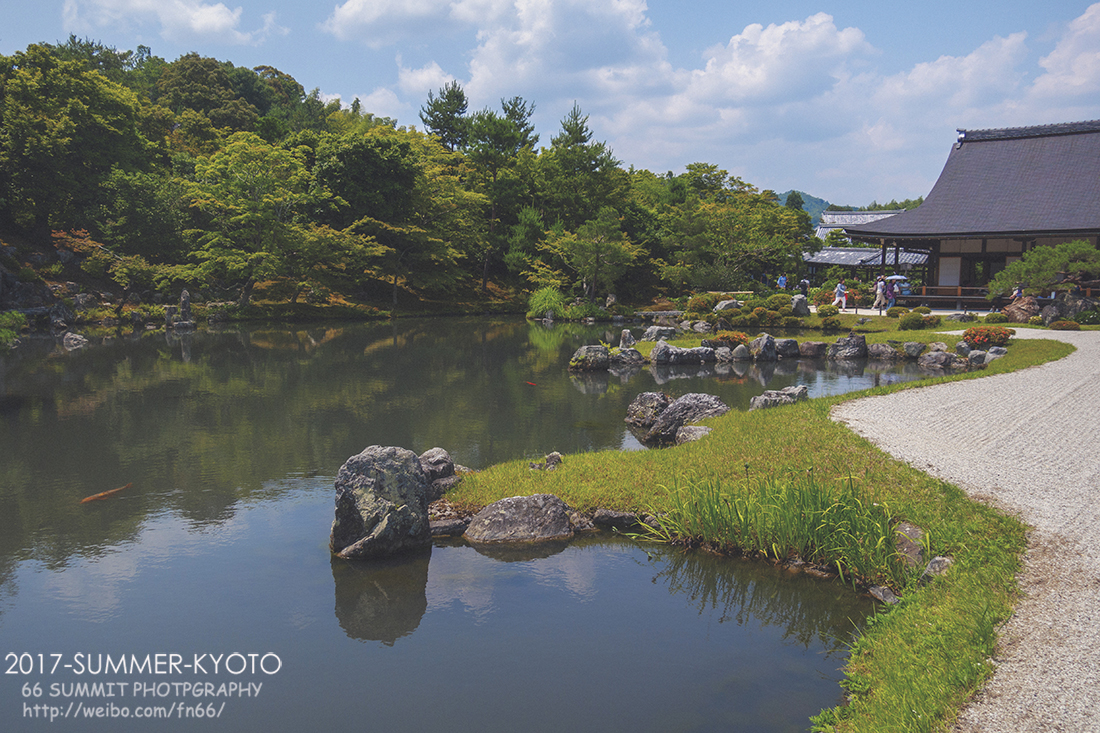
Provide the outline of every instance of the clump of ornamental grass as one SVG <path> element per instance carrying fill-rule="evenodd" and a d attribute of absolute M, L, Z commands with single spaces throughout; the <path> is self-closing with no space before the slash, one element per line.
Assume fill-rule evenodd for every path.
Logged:
<path fill-rule="evenodd" d="M 875 502 L 859 490 L 851 477 L 839 482 L 819 481 L 810 470 L 801 475 L 771 476 L 729 484 L 716 476 L 687 481 L 666 491 L 663 512 L 651 511 L 660 516 L 658 527 L 643 529 L 642 537 L 667 542 L 701 546 L 720 553 L 756 553 L 779 561 L 794 557 L 835 567 L 842 578 L 888 583 L 898 589 L 905 584 L 906 569 L 895 549 L 893 521 L 887 505 Z"/>

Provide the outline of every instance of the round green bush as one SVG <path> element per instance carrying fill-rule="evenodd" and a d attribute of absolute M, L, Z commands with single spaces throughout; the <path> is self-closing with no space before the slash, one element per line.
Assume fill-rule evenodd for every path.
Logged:
<path fill-rule="evenodd" d="M 915 311 L 900 316 L 898 330 L 918 330 L 924 328 L 924 315 Z"/>
<path fill-rule="evenodd" d="M 1035 326 L 1043 326 L 1044 322 L 1041 316 L 1031 316 L 1028 321 L 1028 325 Z"/>
<path fill-rule="evenodd" d="M 828 316 L 821 319 L 821 325 L 822 329 L 827 331 L 834 330 L 839 330 L 843 327 L 838 316 Z"/>
<path fill-rule="evenodd" d="M 830 304 L 822 305 L 817 308 L 817 313 L 821 318 L 835 317 L 840 313 L 839 308 Z"/>
<path fill-rule="evenodd" d="M 804 325 L 800 318 L 792 316 L 782 317 L 782 322 L 781 324 L 783 328 L 792 329 L 800 328 Z"/>
<path fill-rule="evenodd" d="M 895 306 L 890 308 L 886 312 L 886 316 L 892 318 L 899 318 L 903 315 L 909 313 L 909 309 L 902 306 Z"/>
<path fill-rule="evenodd" d="M 1062 320 L 1053 321 L 1049 324 L 1049 328 L 1055 330 L 1076 331 L 1080 331 L 1081 329 L 1080 325 L 1076 322 L 1071 320 Z"/>
<path fill-rule="evenodd" d="M 764 299 L 753 297 L 744 302 L 742 310 L 751 312 L 761 308 L 766 310 L 767 304 Z"/>
<path fill-rule="evenodd" d="M 992 312 L 985 316 L 984 322 L 992 324 L 1008 322 L 1008 317 L 1002 313 L 998 312 Z"/>
<path fill-rule="evenodd" d="M 778 293 L 771 296 L 767 299 L 767 306 L 769 310 L 775 310 L 777 311 L 784 307 L 790 307 L 791 303 L 791 296 L 783 293 Z"/>
<path fill-rule="evenodd" d="M 927 306 L 919 306 L 915 308 L 914 307 L 913 312 L 921 313 L 926 315 L 931 313 L 931 308 Z"/>

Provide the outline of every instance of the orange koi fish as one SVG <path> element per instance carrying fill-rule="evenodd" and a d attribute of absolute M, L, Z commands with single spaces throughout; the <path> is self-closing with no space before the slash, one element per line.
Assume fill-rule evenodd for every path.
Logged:
<path fill-rule="evenodd" d="M 80 503 L 87 503 L 93 501 L 105 499 L 124 490 L 132 487 L 132 483 L 129 483 L 121 487 L 103 492 L 83 498 Z"/>

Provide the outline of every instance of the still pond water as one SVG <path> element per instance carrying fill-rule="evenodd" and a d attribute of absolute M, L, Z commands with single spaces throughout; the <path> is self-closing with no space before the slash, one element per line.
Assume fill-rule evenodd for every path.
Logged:
<path fill-rule="evenodd" d="M 327 549 L 335 472 L 347 457 L 374 443 L 424 450 L 444 446 L 459 463 L 475 468 L 522 456 L 640 447 L 623 425 L 626 406 L 640 391 L 711 392 L 740 410 L 761 391 L 804 382 L 815 396 L 919 377 L 915 372 L 806 364 L 652 371 L 580 379 L 566 374 L 567 359 L 579 345 L 618 338 L 606 328 L 531 325 L 518 320 L 440 319 L 290 328 L 227 329 L 178 339 L 159 334 L 121 338 L 68 354 L 51 341 L 29 339 L 0 364 L 0 730 L 308 731 L 352 727 L 368 731 L 716 730 L 805 731 L 809 714 L 838 702 L 844 645 L 872 608 L 842 586 L 753 565 L 601 536 L 527 555 L 484 555 L 459 543 L 439 544 L 425 555 L 382 564 L 334 562 Z M 131 487 L 107 500 L 81 504 L 81 498 L 127 484 Z"/>

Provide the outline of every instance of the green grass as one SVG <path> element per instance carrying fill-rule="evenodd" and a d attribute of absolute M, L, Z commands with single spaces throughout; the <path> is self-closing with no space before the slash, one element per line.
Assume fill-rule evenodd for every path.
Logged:
<path fill-rule="evenodd" d="M 937 731 L 949 727 L 961 706 L 989 673 L 996 626 L 1010 615 L 1016 592 L 1015 576 L 1025 544 L 1024 525 L 968 498 L 961 490 L 895 460 L 828 417 L 833 405 L 856 397 L 1010 371 L 1061 358 L 1074 350 L 1069 345 L 1047 340 L 1016 340 L 1009 345 L 1009 354 L 981 371 L 877 388 L 854 394 L 817 399 L 766 411 L 732 412 L 707 422 L 714 430 L 704 440 L 665 450 L 571 454 L 555 472 L 531 471 L 525 461 L 508 462 L 467 477 L 447 498 L 475 508 L 508 496 L 552 492 L 577 509 L 606 508 L 657 513 L 675 512 L 690 500 L 701 501 L 700 514 L 712 511 L 704 505 L 739 496 L 747 524 L 770 521 L 760 517 L 788 491 L 810 492 L 803 478 L 812 469 L 816 491 L 827 487 L 827 501 L 886 507 L 892 520 L 908 520 L 927 530 L 927 552 L 955 558 L 951 571 L 925 588 L 914 587 L 912 578 L 895 574 L 887 548 L 855 550 L 820 540 L 807 551 L 872 578 L 884 579 L 902 592 L 903 602 L 882 612 L 852 646 L 847 672 L 848 705 L 823 712 L 814 722 L 821 731 Z M 951 340 L 928 331 L 905 332 L 905 340 Z M 735 525 L 733 508 L 705 521 Z M 773 521 L 791 526 L 796 519 L 790 511 Z M 776 539 L 773 555 L 785 552 Z M 884 341 L 899 334 L 874 334 Z M 794 547 L 802 541 L 781 541 Z"/>

